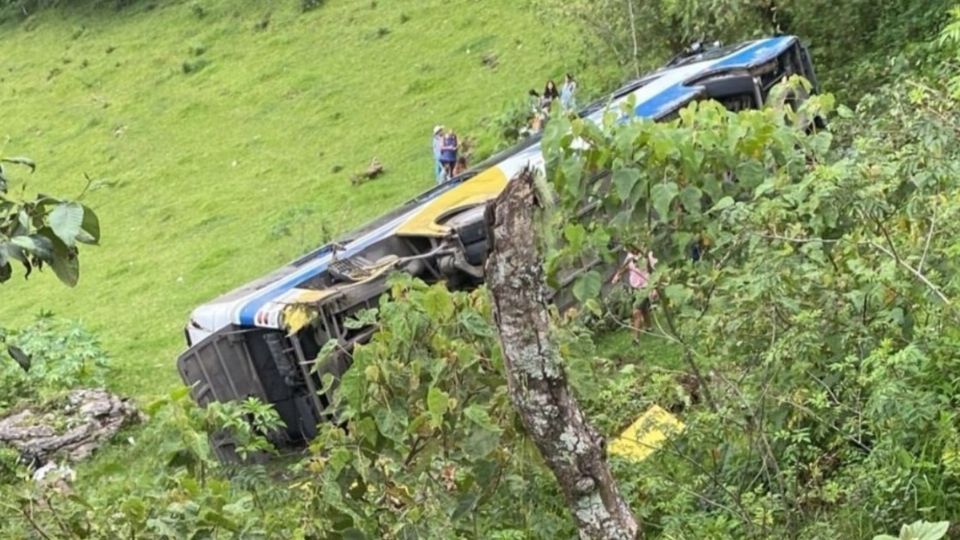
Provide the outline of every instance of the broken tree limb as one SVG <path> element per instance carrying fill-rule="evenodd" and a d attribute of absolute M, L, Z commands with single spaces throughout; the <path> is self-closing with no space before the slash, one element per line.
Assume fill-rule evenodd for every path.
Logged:
<path fill-rule="evenodd" d="M 550 335 L 547 296 L 536 216 L 536 197 L 533 171 L 525 170 L 512 180 L 497 199 L 488 204 L 485 217 L 492 249 L 486 265 L 486 280 L 493 299 L 494 313 L 503 352 L 510 397 L 520 416 L 524 426 L 557 479 L 576 522 L 581 539 L 627 540 L 637 538 L 638 523 L 620 494 L 607 464 L 604 439 L 586 419 L 568 384 L 562 360 Z"/>
<path fill-rule="evenodd" d="M 95 450 L 107 442 L 123 427 L 129 424 L 139 422 L 142 418 L 133 403 L 101 389 L 77 389 L 55 403 L 38 408 L 27 408 L 0 419 L 0 445 L 6 444 L 20 452 L 22 460 L 34 467 L 41 467 L 54 457 L 60 457 L 73 462 L 85 459 Z"/>

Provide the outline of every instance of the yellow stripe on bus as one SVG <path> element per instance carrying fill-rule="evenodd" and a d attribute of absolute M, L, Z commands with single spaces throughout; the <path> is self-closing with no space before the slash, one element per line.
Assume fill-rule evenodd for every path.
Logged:
<path fill-rule="evenodd" d="M 450 232 L 448 228 L 437 223 L 442 218 L 459 210 L 463 210 L 495 198 L 505 188 L 507 181 L 505 174 L 497 167 L 493 167 L 480 173 L 471 179 L 441 195 L 426 205 L 423 209 L 400 226 L 396 231 L 396 235 L 411 236 L 443 236 Z"/>

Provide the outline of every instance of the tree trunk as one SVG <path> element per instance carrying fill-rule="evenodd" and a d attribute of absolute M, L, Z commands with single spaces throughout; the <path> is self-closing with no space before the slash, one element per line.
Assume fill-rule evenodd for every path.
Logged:
<path fill-rule="evenodd" d="M 638 523 L 619 493 L 606 461 L 604 439 L 587 421 L 568 385 L 564 368 L 557 348 L 551 340 L 537 224 L 534 173 L 527 169 L 510 182 L 498 199 L 490 203 L 486 210 L 487 236 L 492 248 L 486 267 L 485 278 L 493 299 L 495 319 L 502 347 L 510 396 L 526 429 L 559 482 L 582 538 L 627 540 L 637 538 Z"/>

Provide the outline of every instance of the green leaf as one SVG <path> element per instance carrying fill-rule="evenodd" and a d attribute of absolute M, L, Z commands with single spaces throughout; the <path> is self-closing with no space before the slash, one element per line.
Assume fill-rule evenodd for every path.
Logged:
<path fill-rule="evenodd" d="M 26 354 L 23 350 L 16 346 L 12 345 L 8 345 L 7 350 L 8 354 L 16 361 L 25 372 L 29 372 L 32 363 L 32 359 L 30 355 Z"/>
<path fill-rule="evenodd" d="M 680 199 L 683 206 L 686 211 L 691 214 L 698 215 L 701 213 L 702 199 L 703 194 L 701 190 L 694 186 L 687 186 L 680 194 Z"/>
<path fill-rule="evenodd" d="M 458 315 L 458 321 L 459 325 L 472 335 L 480 337 L 491 337 L 495 335 L 495 330 L 488 320 L 475 310 L 468 309 L 460 311 Z"/>
<path fill-rule="evenodd" d="M 84 219 L 84 209 L 82 205 L 74 202 L 58 204 L 49 215 L 49 220 L 50 226 L 58 238 L 60 238 L 66 246 L 71 247 L 75 245 L 78 236 L 82 230 Z"/>
<path fill-rule="evenodd" d="M 66 246 L 58 237 L 54 236 L 52 238 L 48 236 L 51 240 L 53 244 L 53 257 L 51 262 L 49 263 L 55 274 L 63 283 L 71 287 L 75 286 L 79 279 L 79 261 L 76 248 Z"/>
<path fill-rule="evenodd" d="M 734 205 L 734 200 L 729 196 L 725 196 L 719 201 L 707 212 L 708 214 L 721 211 L 726 209 Z"/>
<path fill-rule="evenodd" d="M 35 171 L 36 167 L 36 163 L 32 159 L 24 157 L 11 157 L 7 158 L 0 158 L 0 162 L 2 162 L 20 165 L 30 168 L 31 172 Z"/>
<path fill-rule="evenodd" d="M 241 530 L 240 526 L 221 512 L 214 510 L 207 510 L 203 513 L 202 520 L 205 522 L 215 526 L 216 527 L 220 527 L 235 533 Z"/>
<path fill-rule="evenodd" d="M 692 296 L 692 291 L 681 284 L 672 284 L 665 288 L 664 292 L 668 299 L 677 304 L 682 304 L 689 300 Z"/>
<path fill-rule="evenodd" d="M 444 322 L 449 320 L 453 317 L 455 310 L 451 294 L 448 290 L 441 285 L 431 287 L 423 296 L 422 306 L 426 313 L 433 321 L 440 322 Z"/>
<path fill-rule="evenodd" d="M 602 287 L 602 276 L 594 269 L 583 274 L 577 278 L 574 284 L 572 292 L 578 301 L 583 302 L 598 296 Z"/>
<path fill-rule="evenodd" d="M 431 426 L 438 429 L 443 423 L 443 417 L 447 412 L 449 404 L 449 395 L 436 387 L 431 387 L 428 392 L 427 399 L 427 409 L 431 416 Z"/>
<path fill-rule="evenodd" d="M 344 322 L 344 326 L 349 329 L 361 329 L 372 325 L 376 323 L 380 311 L 376 308 L 369 308 L 359 312 L 354 316 Z"/>
<path fill-rule="evenodd" d="M 100 237 L 100 225 L 98 216 L 94 211 L 85 205 L 82 205 L 83 211 L 83 218 L 80 231 L 77 236 L 76 240 L 82 243 L 94 245 L 98 244 Z"/>
<path fill-rule="evenodd" d="M 488 431 L 500 431 L 500 427 L 493 423 L 486 409 L 479 405 L 472 405 L 463 410 L 465 417 L 478 426 Z"/>
<path fill-rule="evenodd" d="M 634 168 L 622 168 L 617 170 L 613 174 L 613 181 L 617 194 L 621 201 L 630 201 L 630 195 L 642 175 L 639 170 Z"/>
<path fill-rule="evenodd" d="M 53 243 L 47 238 L 37 234 L 26 236 L 16 236 L 11 239 L 10 242 L 44 261 L 49 263 L 53 260 L 54 250 Z"/>
<path fill-rule="evenodd" d="M 667 182 L 654 185 L 651 191 L 651 196 L 654 209 L 660 221 L 667 221 L 670 217 L 670 206 L 678 194 L 678 187 L 676 183 L 672 182 Z"/>
<path fill-rule="evenodd" d="M 564 237 L 571 249 L 575 251 L 579 251 L 582 249 L 587 238 L 587 232 L 583 225 L 579 223 L 568 223 L 563 230 Z"/>
<path fill-rule="evenodd" d="M 939 540 L 945 536 L 949 527 L 949 521 L 935 522 L 917 521 L 909 525 L 904 525 L 899 536 L 901 540 Z"/>

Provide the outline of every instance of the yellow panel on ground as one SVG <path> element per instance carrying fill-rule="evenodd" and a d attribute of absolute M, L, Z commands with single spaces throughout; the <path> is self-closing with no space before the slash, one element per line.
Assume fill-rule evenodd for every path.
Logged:
<path fill-rule="evenodd" d="M 659 448 L 670 435 L 683 431 L 684 425 L 675 416 L 658 406 L 653 405 L 631 425 L 608 444 L 609 453 L 640 462 Z"/>
<path fill-rule="evenodd" d="M 396 235 L 415 236 L 443 236 L 449 232 L 448 228 L 437 224 L 440 218 L 457 210 L 465 209 L 485 202 L 494 198 L 506 187 L 507 179 L 503 172 L 497 167 L 492 167 L 438 197 L 423 207 L 419 212 L 404 223 L 396 230 Z"/>

